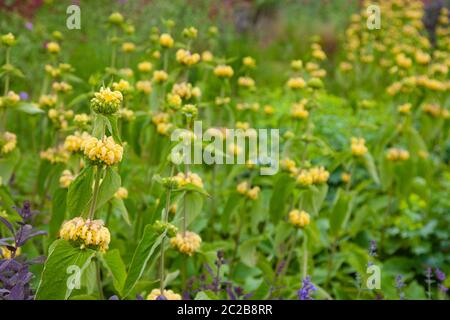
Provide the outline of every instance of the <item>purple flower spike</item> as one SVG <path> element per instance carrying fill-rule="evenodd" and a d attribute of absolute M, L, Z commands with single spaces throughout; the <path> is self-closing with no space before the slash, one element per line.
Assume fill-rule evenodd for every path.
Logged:
<path fill-rule="evenodd" d="M 304 278 L 302 282 L 302 287 L 298 292 L 298 299 L 301 300 L 315 300 L 311 297 L 311 293 L 312 295 L 313 291 L 317 291 L 317 289 L 313 284 L 311 281 L 311 280 L 310 276 L 308 276 Z"/>

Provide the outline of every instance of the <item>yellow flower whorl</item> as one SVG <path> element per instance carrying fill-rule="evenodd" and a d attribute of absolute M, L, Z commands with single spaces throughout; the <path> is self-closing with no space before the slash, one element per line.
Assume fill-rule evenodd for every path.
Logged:
<path fill-rule="evenodd" d="M 0 135 L 0 153 L 2 154 L 6 154 L 11 152 L 16 148 L 17 142 L 17 137 L 14 133 L 8 132 L 7 131 Z"/>
<path fill-rule="evenodd" d="M 296 209 L 289 212 L 289 222 L 295 226 L 295 227 L 302 228 L 310 224 L 310 215 L 306 212 L 302 210 L 303 211 L 296 210 Z"/>
<path fill-rule="evenodd" d="M 83 151 L 83 142 L 90 138 L 90 136 L 87 132 L 79 133 L 81 132 L 76 132 L 72 135 L 70 135 L 66 137 L 64 144 L 64 149 L 72 153 L 76 153 L 82 151 Z"/>
<path fill-rule="evenodd" d="M 104 225 L 103 220 L 91 220 L 89 219 L 85 220 L 79 216 L 73 219 L 65 222 L 62 226 L 59 233 L 59 237 L 67 241 L 73 242 L 77 245 L 80 245 L 80 249 L 87 248 L 94 249 L 103 252 L 107 252 L 110 241 L 110 232 Z"/>
<path fill-rule="evenodd" d="M 181 295 L 178 294 L 173 292 L 172 290 L 163 290 L 163 295 L 166 299 L 167 300 L 181 300 Z M 157 300 L 158 297 L 161 296 L 161 292 L 160 289 L 153 289 L 149 295 L 147 296 L 146 300 Z"/>
<path fill-rule="evenodd" d="M 91 100 L 91 105 L 93 110 L 97 113 L 109 115 L 114 113 L 118 110 L 121 105 L 123 98 L 123 94 L 119 91 L 111 91 L 111 89 L 102 87 L 99 92 L 96 92 Z"/>
<path fill-rule="evenodd" d="M 170 242 L 173 247 L 180 252 L 188 255 L 191 256 L 199 249 L 202 241 L 200 236 L 199 235 L 195 233 L 190 231 L 186 231 L 185 233 L 181 232 L 179 233 L 174 237 L 170 239 Z"/>
<path fill-rule="evenodd" d="M 107 137 L 106 136 L 101 140 L 94 137 L 89 138 L 83 142 L 83 146 L 84 153 L 91 161 L 96 162 L 110 166 L 112 166 L 118 163 L 122 160 L 123 152 L 123 147 L 120 145 L 115 143 L 113 138 L 111 136 Z"/>

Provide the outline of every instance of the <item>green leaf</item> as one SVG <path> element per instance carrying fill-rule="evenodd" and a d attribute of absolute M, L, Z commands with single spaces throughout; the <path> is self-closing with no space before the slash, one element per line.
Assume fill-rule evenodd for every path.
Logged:
<path fill-rule="evenodd" d="M 345 228 L 350 216 L 352 210 L 353 204 L 353 193 L 346 193 L 343 189 L 339 189 L 336 194 L 336 197 L 331 212 L 330 219 L 330 229 L 331 235 L 336 236 L 341 234 Z"/>
<path fill-rule="evenodd" d="M 118 128 L 118 123 L 117 116 L 113 115 L 108 115 L 107 118 L 108 122 L 107 125 L 108 129 L 113 137 L 114 141 L 117 143 L 121 144 L 121 140 L 120 135 Z"/>
<path fill-rule="evenodd" d="M 233 192 L 229 197 L 225 205 L 221 218 L 221 227 L 224 232 L 229 232 L 230 221 L 233 214 L 243 201 L 243 196 L 236 192 Z"/>
<path fill-rule="evenodd" d="M 20 111 L 29 114 L 41 114 L 45 112 L 37 106 L 37 105 L 29 103 L 23 103 L 25 104 L 21 104 L 16 108 Z"/>
<path fill-rule="evenodd" d="M 81 279 L 83 273 L 91 262 L 91 260 L 97 252 L 90 249 L 81 249 L 73 246 L 65 240 L 59 239 L 52 243 L 49 249 L 49 254 L 43 269 L 40 282 L 36 294 L 36 300 L 59 300 L 68 299 L 72 291 L 77 283 L 77 279 Z"/>
<path fill-rule="evenodd" d="M 101 207 L 109 201 L 114 195 L 121 186 L 121 178 L 119 174 L 111 167 L 107 167 L 105 175 L 101 184 L 99 188 L 99 192 L 97 202 L 96 209 Z"/>
<path fill-rule="evenodd" d="M 118 199 L 114 197 L 111 201 L 112 208 L 114 212 L 118 212 L 122 217 L 127 224 L 131 226 L 131 222 L 129 216 L 128 211 L 122 199 Z"/>
<path fill-rule="evenodd" d="M 272 196 L 270 200 L 270 210 L 269 210 L 271 218 L 273 222 L 278 222 L 282 217 L 285 213 L 286 205 L 291 194 L 295 186 L 295 180 L 285 173 L 281 173 L 275 182 L 274 185 Z"/>
<path fill-rule="evenodd" d="M 301 195 L 301 208 L 316 215 L 317 215 L 322 207 L 324 201 L 326 197 L 328 190 L 328 184 L 323 184 L 319 186 L 310 186 L 308 190 Z"/>
<path fill-rule="evenodd" d="M 20 160 L 20 152 L 18 148 L 15 149 L 15 150 L 7 154 L 4 158 L 0 158 L 0 177 L 2 181 L 2 184 L 7 184 L 9 181 Z"/>
<path fill-rule="evenodd" d="M 69 108 L 74 106 L 75 105 L 79 104 L 85 101 L 89 98 L 91 94 L 89 93 L 84 93 L 77 96 L 69 102 L 68 106 Z"/>
<path fill-rule="evenodd" d="M 258 256 L 257 255 L 257 246 L 261 241 L 262 240 L 258 237 L 256 238 L 248 239 L 240 244 L 238 252 L 242 262 L 250 267 L 255 267 L 256 265 Z"/>
<path fill-rule="evenodd" d="M 113 278 L 113 285 L 117 292 L 121 295 L 127 276 L 126 267 L 121 257 L 118 249 L 114 249 L 108 251 L 103 257 L 103 259 L 107 268 L 111 274 Z"/>
<path fill-rule="evenodd" d="M 66 217 L 66 201 L 68 190 L 65 188 L 58 188 L 55 192 L 52 199 L 52 216 L 49 223 L 49 231 L 51 237 L 56 237 L 57 233 L 59 229 Z"/>
<path fill-rule="evenodd" d="M 92 189 L 94 166 L 86 166 L 80 173 L 74 181 L 70 184 L 67 196 L 67 208 L 69 212 L 70 216 L 74 216 L 79 215 L 86 209 L 92 194 Z"/>
<path fill-rule="evenodd" d="M 17 213 L 13 208 L 15 207 L 15 203 L 7 187 L 5 186 L 0 186 L 0 204 L 9 214 L 13 215 L 17 215 Z"/>
<path fill-rule="evenodd" d="M 186 213 L 187 221 L 186 225 L 189 226 L 201 212 L 203 204 L 203 199 L 202 195 L 196 192 L 190 191 L 186 191 L 183 199 L 181 199 L 181 203 L 180 210 L 177 210 L 177 219 L 179 222 L 178 226 L 182 227 L 181 226 L 183 223 L 182 219 L 183 215 L 184 205 L 186 208 Z"/>
<path fill-rule="evenodd" d="M 134 253 L 130 266 L 128 270 L 128 274 L 125 282 L 123 291 L 123 296 L 126 297 L 130 295 L 132 291 L 136 284 L 143 274 L 146 267 L 148 263 L 151 258 L 155 258 L 156 248 L 160 245 L 165 233 L 159 235 L 156 233 L 151 225 L 147 225 L 144 230 L 142 239 L 140 241 Z"/>
<path fill-rule="evenodd" d="M 101 139 L 104 135 L 105 131 L 105 127 L 108 121 L 108 119 L 104 116 L 99 114 L 95 114 L 95 118 L 93 124 L 93 131 L 92 136 L 96 137 L 97 139 Z"/>
<path fill-rule="evenodd" d="M 97 297 L 89 295 L 77 295 L 70 297 L 69 300 L 97 300 Z"/>
<path fill-rule="evenodd" d="M 364 162 L 367 169 L 370 175 L 376 184 L 380 184 L 380 180 L 378 175 L 375 163 L 373 158 L 371 154 L 367 152 L 364 156 Z"/>
<path fill-rule="evenodd" d="M 220 298 L 213 292 L 209 290 L 204 290 L 206 291 L 201 291 L 197 293 L 194 299 L 195 300 L 219 300 Z"/>

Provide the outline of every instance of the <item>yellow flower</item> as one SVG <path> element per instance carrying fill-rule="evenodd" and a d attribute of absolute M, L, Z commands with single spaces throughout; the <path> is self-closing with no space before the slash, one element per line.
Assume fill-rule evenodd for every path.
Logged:
<path fill-rule="evenodd" d="M 96 92 L 91 100 L 91 104 L 92 108 L 96 113 L 105 114 L 109 115 L 117 112 L 122 103 L 123 97 L 122 93 L 119 91 L 111 91 L 111 89 L 102 87 L 99 92 Z"/>
<path fill-rule="evenodd" d="M 39 105 L 41 108 L 45 108 L 46 107 L 50 108 L 55 106 L 57 101 L 57 96 L 55 95 L 44 95 L 39 98 Z"/>
<path fill-rule="evenodd" d="M 1 40 L 2 44 L 7 45 L 5 46 L 12 47 L 14 44 L 15 46 L 16 41 L 15 36 L 11 33 L 9 33 L 1 36 Z"/>
<path fill-rule="evenodd" d="M 199 249 L 202 241 L 200 236 L 196 233 L 189 231 L 184 232 L 180 232 L 174 237 L 170 239 L 170 242 L 173 247 L 180 252 L 192 256 Z"/>
<path fill-rule="evenodd" d="M 152 86 L 150 81 L 145 80 L 141 80 L 136 83 L 136 87 L 137 91 L 146 94 L 150 94 L 152 91 Z"/>
<path fill-rule="evenodd" d="M 118 163 L 122 160 L 123 152 L 123 147 L 120 145 L 115 143 L 113 137 L 108 137 L 104 136 L 102 140 L 98 140 L 97 138 L 93 137 L 87 138 L 83 143 L 84 153 L 91 161 L 98 162 L 110 166 L 114 165 Z"/>
<path fill-rule="evenodd" d="M 165 82 L 168 78 L 168 74 L 163 70 L 157 70 L 153 72 L 153 80 L 158 83 L 160 83 Z"/>
<path fill-rule="evenodd" d="M 183 187 L 188 184 L 191 184 L 196 186 L 200 188 L 203 188 L 203 183 L 201 178 L 198 174 L 190 172 L 187 172 L 187 174 L 183 173 L 184 172 L 180 172 L 175 176 L 173 178 L 177 183 L 179 187 Z"/>
<path fill-rule="evenodd" d="M 157 50 L 152 53 L 152 57 L 155 59 L 160 59 L 161 55 L 160 51 Z"/>
<path fill-rule="evenodd" d="M 122 51 L 125 53 L 130 53 L 135 51 L 136 47 L 134 43 L 130 42 L 124 42 L 122 45 Z"/>
<path fill-rule="evenodd" d="M 246 194 L 249 189 L 249 185 L 247 181 L 244 181 L 240 183 L 237 186 L 237 192 L 243 195 L 247 195 Z"/>
<path fill-rule="evenodd" d="M 420 64 L 428 64 L 431 60 L 431 56 L 428 54 L 420 50 L 416 52 L 415 56 L 415 60 Z"/>
<path fill-rule="evenodd" d="M 304 119 L 308 118 L 309 114 L 309 113 L 305 108 L 305 103 L 303 102 L 299 103 L 295 103 L 292 105 L 291 112 L 291 116 L 295 119 Z"/>
<path fill-rule="evenodd" d="M 143 73 L 148 73 L 152 70 L 153 66 L 151 62 L 145 61 L 144 61 L 138 64 L 138 70 Z"/>
<path fill-rule="evenodd" d="M 156 127 L 158 134 L 166 136 L 168 136 L 170 132 L 173 127 L 174 126 L 170 123 L 158 123 L 156 126 Z"/>
<path fill-rule="evenodd" d="M 291 67 L 292 69 L 297 71 L 302 69 L 303 65 L 303 61 L 301 60 L 294 60 L 292 61 L 291 62 Z"/>
<path fill-rule="evenodd" d="M 409 114 L 411 112 L 412 104 L 410 103 L 407 103 L 403 104 L 397 107 L 399 108 L 397 109 L 399 113 L 404 114 Z"/>
<path fill-rule="evenodd" d="M 202 94 L 201 89 L 198 87 L 193 87 L 191 93 L 193 97 L 197 98 L 201 96 Z"/>
<path fill-rule="evenodd" d="M 408 151 L 400 148 L 389 148 L 386 154 L 386 158 L 390 161 L 405 161 L 409 159 L 410 155 Z"/>
<path fill-rule="evenodd" d="M 194 27 L 188 27 L 190 28 L 185 28 L 182 33 L 182 35 L 188 38 L 193 39 L 197 38 L 198 32 L 198 30 Z"/>
<path fill-rule="evenodd" d="M 13 256 L 13 252 L 5 246 L 0 246 L 0 259 L 6 259 L 8 260 L 12 258 Z M 21 249 L 22 248 L 18 247 L 15 252 L 15 257 L 19 256 L 21 253 Z"/>
<path fill-rule="evenodd" d="M 0 148 L 1 154 L 5 154 L 9 153 L 15 149 L 17 144 L 17 138 L 15 134 L 7 131 L 0 135 Z"/>
<path fill-rule="evenodd" d="M 341 180 L 345 183 L 349 183 L 351 179 L 351 175 L 348 173 L 345 172 L 341 174 Z"/>
<path fill-rule="evenodd" d="M 130 93 L 128 92 L 132 91 L 132 87 L 129 82 L 123 79 L 122 78 L 119 82 L 115 82 L 112 84 L 113 90 L 121 92 L 123 94 Z"/>
<path fill-rule="evenodd" d="M 173 47 L 174 43 L 174 39 L 172 38 L 170 34 L 164 33 L 160 35 L 159 41 L 161 46 L 166 48 L 170 48 Z"/>
<path fill-rule="evenodd" d="M 5 97 L 4 98 L 4 102 L 7 104 L 5 105 L 13 106 L 17 104 L 20 100 L 20 96 L 13 91 L 9 91 Z"/>
<path fill-rule="evenodd" d="M 238 85 L 244 87 L 251 88 L 255 87 L 255 81 L 250 77 L 239 77 L 238 80 Z"/>
<path fill-rule="evenodd" d="M 396 56 L 396 61 L 397 65 L 403 68 L 407 69 L 411 67 L 412 65 L 412 59 L 408 58 L 405 54 L 401 53 Z"/>
<path fill-rule="evenodd" d="M 231 66 L 225 65 L 219 65 L 215 67 L 214 72 L 215 75 L 220 78 L 230 78 L 233 76 L 234 72 L 234 71 Z"/>
<path fill-rule="evenodd" d="M 84 141 L 91 137 L 90 136 L 87 132 L 79 133 L 81 132 L 76 132 L 72 135 L 70 135 L 66 137 L 64 144 L 64 149 L 69 152 L 74 153 L 84 151 L 83 146 Z"/>
<path fill-rule="evenodd" d="M 301 186 L 308 186 L 314 184 L 322 184 L 327 182 L 329 178 L 330 174 L 329 173 L 325 168 L 321 166 L 322 167 L 315 167 L 308 169 L 302 169 L 300 170 L 296 179 L 297 184 Z"/>
<path fill-rule="evenodd" d="M 168 93 L 166 99 L 167 97 L 167 101 L 169 105 L 169 106 L 176 109 L 180 107 L 182 103 L 182 99 L 181 98 L 178 94 Z"/>
<path fill-rule="evenodd" d="M 268 115 L 273 115 L 275 112 L 275 110 L 273 106 L 269 105 L 265 105 L 263 109 L 265 114 Z"/>
<path fill-rule="evenodd" d="M 310 215 L 306 212 L 302 210 L 302 212 L 296 209 L 289 212 L 289 222 L 295 226 L 295 227 L 302 228 L 310 224 Z"/>
<path fill-rule="evenodd" d="M 109 16 L 108 21 L 112 24 L 120 25 L 121 24 L 124 22 L 124 17 L 118 12 L 114 12 Z"/>
<path fill-rule="evenodd" d="M 59 146 L 55 148 L 50 148 L 44 151 L 40 151 L 40 156 L 41 158 L 50 162 L 53 164 L 60 163 L 66 163 L 69 159 L 70 155 L 69 154 L 64 148 L 63 146 Z"/>
<path fill-rule="evenodd" d="M 293 77 L 295 78 L 290 78 L 287 83 L 287 86 L 292 89 L 302 89 L 306 87 L 306 83 L 304 79 L 300 77 Z"/>
<path fill-rule="evenodd" d="M 73 181 L 75 180 L 75 176 L 72 174 L 70 170 L 64 170 L 61 175 L 59 181 L 61 187 L 64 188 L 68 188 L 72 182 Z"/>
<path fill-rule="evenodd" d="M 171 91 L 173 95 L 174 94 L 177 95 L 183 99 L 190 99 L 192 95 L 192 84 L 186 82 L 182 82 L 180 83 L 174 84 Z"/>
<path fill-rule="evenodd" d="M 439 105 L 435 104 L 424 104 L 422 107 L 423 112 L 433 117 L 437 117 L 442 116 L 445 118 L 445 114 L 448 112 L 447 110 L 440 107 Z"/>
<path fill-rule="evenodd" d="M 251 68 L 254 68 L 256 65 L 256 60 L 253 58 L 249 56 L 243 58 L 243 62 L 244 66 Z"/>
<path fill-rule="evenodd" d="M 123 200 L 128 198 L 128 190 L 126 188 L 122 187 L 120 187 L 116 192 L 114 196 L 119 199 Z"/>
<path fill-rule="evenodd" d="M 247 191 L 247 197 L 252 200 L 256 200 L 257 199 L 260 192 L 260 188 L 257 186 L 254 187 Z"/>
<path fill-rule="evenodd" d="M 125 120 L 130 121 L 136 118 L 135 117 L 134 111 L 127 108 L 121 108 L 120 110 L 119 108 L 118 115 L 119 117 Z"/>
<path fill-rule="evenodd" d="M 324 51 L 320 49 L 319 49 L 312 51 L 312 55 L 314 58 L 319 60 L 322 61 L 326 59 L 326 55 Z"/>
<path fill-rule="evenodd" d="M 210 62 L 212 61 L 214 57 L 212 53 L 209 51 L 204 51 L 201 56 L 201 60 L 205 62 Z"/>
<path fill-rule="evenodd" d="M 163 297 L 166 298 L 161 300 L 181 300 L 181 295 L 175 293 L 171 290 L 164 290 L 163 293 Z M 160 289 L 153 289 L 149 295 L 148 295 L 146 300 L 156 300 L 161 296 L 161 292 Z"/>
<path fill-rule="evenodd" d="M 365 139 L 361 138 L 352 137 L 351 142 L 351 149 L 352 155 L 359 157 L 360 157 L 366 154 L 368 150 L 366 146 L 365 145 Z"/>
<path fill-rule="evenodd" d="M 282 170 L 287 171 L 291 173 L 296 173 L 297 171 L 297 169 L 295 161 L 288 158 L 287 158 L 280 160 L 280 165 Z"/>
<path fill-rule="evenodd" d="M 197 53 L 191 53 L 190 51 L 183 49 L 179 49 L 176 53 L 176 61 L 180 63 L 189 66 L 196 64 L 200 61 L 200 55 Z"/>
<path fill-rule="evenodd" d="M 104 225 L 103 220 L 91 220 L 89 219 L 85 220 L 79 216 L 73 219 L 65 222 L 62 226 L 59 233 L 60 238 L 73 243 L 82 249 L 87 248 L 98 250 L 105 253 L 108 249 L 110 241 L 110 232 Z"/>
<path fill-rule="evenodd" d="M 48 43 L 47 44 L 47 51 L 52 54 L 58 54 L 60 51 L 60 47 L 58 43 L 54 42 L 50 42 Z"/>
<path fill-rule="evenodd" d="M 55 92 L 62 93 L 67 93 L 71 91 L 73 87 L 69 84 L 63 81 L 61 82 L 55 82 L 52 84 L 52 88 Z"/>
<path fill-rule="evenodd" d="M 350 63 L 345 61 L 340 63 L 339 68 L 342 72 L 347 72 L 352 70 L 353 69 L 353 65 Z"/>
<path fill-rule="evenodd" d="M 85 113 L 80 113 L 82 114 L 76 114 L 74 117 L 74 121 L 77 125 L 82 126 L 83 126 L 87 125 L 90 120 L 90 116 Z"/>

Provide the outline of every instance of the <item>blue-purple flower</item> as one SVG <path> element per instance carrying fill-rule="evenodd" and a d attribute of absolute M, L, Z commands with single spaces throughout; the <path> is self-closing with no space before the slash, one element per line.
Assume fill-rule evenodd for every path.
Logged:
<path fill-rule="evenodd" d="M 311 296 L 315 290 L 316 291 L 317 291 L 317 287 L 315 287 L 311 280 L 310 276 L 308 276 L 304 278 L 302 282 L 302 287 L 299 291 L 298 289 L 298 299 L 301 300 L 314 300 Z"/>

